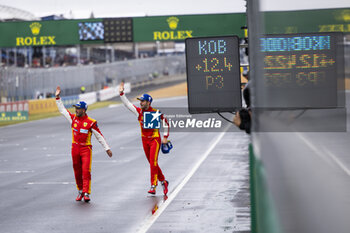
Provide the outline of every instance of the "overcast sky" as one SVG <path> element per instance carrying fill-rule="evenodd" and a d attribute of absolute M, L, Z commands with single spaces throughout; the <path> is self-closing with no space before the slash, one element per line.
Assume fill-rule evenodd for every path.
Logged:
<path fill-rule="evenodd" d="M 54 14 L 58 15 L 63 14 L 68 17 L 71 10 L 75 18 L 88 18 L 93 11 L 95 18 L 108 17 L 143 16 L 148 15 L 161 15 L 184 14 L 226 13 L 237 12 L 245 12 L 245 0 L 156 0 L 0 0 L 0 5 L 6 5 L 22 9 L 30 12 L 39 17 Z M 264 10 L 292 10 L 301 9 L 324 8 L 339 8 L 346 7 L 350 8 L 350 0 L 261 0 L 261 8 Z"/>
<path fill-rule="evenodd" d="M 5 5 L 15 7 L 29 11 L 38 17 L 53 14 L 67 14 L 71 9 L 75 18 L 84 17 L 88 17 L 92 11 L 95 17 L 108 17 L 131 16 L 159 15 L 180 14 L 222 13 L 239 12 L 245 12 L 245 0 L 215 0 L 211 1 L 203 0 L 150 0 L 68 0 L 0 0 L 0 5 Z"/>

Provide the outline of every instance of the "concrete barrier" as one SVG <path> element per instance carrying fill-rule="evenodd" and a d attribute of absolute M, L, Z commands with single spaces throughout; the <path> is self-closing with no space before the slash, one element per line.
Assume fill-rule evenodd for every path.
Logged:
<path fill-rule="evenodd" d="M 91 93 L 80 94 L 79 97 L 79 101 L 83 101 L 87 103 L 89 105 L 97 102 L 97 92 L 89 92 Z"/>
<path fill-rule="evenodd" d="M 119 87 L 110 87 L 112 88 L 108 88 L 98 91 L 98 101 L 104 101 L 112 98 L 117 96 L 119 92 L 117 89 Z"/>

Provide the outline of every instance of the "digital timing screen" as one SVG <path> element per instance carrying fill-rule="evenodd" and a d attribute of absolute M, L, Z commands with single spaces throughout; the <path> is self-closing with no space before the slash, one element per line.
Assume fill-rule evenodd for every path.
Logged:
<path fill-rule="evenodd" d="M 94 40 L 103 40 L 104 38 L 104 26 L 102 22 L 80 22 L 79 24 L 78 22 L 79 30 L 79 38 L 81 41 Z"/>
<path fill-rule="evenodd" d="M 268 35 L 260 39 L 260 46 L 264 61 L 264 79 L 259 85 L 265 89 L 264 95 L 266 106 L 280 108 L 326 108 L 339 106 L 339 91 L 343 85 L 344 78 L 343 37 L 342 33 L 307 33 L 303 34 Z"/>
<path fill-rule="evenodd" d="M 239 48 L 239 38 L 236 36 L 226 36 L 222 37 L 190 38 L 185 40 L 186 48 L 187 81 L 188 89 L 188 101 L 189 111 L 191 114 L 198 113 L 223 112 L 232 112 L 237 108 L 241 107 L 242 103 L 241 96 L 240 69 Z"/>

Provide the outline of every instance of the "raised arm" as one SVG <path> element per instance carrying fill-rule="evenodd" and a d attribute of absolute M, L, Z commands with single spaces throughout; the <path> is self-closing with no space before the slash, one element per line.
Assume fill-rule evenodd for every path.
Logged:
<path fill-rule="evenodd" d="M 119 89 L 120 97 L 125 107 L 128 109 L 138 117 L 139 114 L 136 107 L 127 99 L 124 93 L 124 82 L 120 83 Z"/>
<path fill-rule="evenodd" d="M 55 95 L 56 97 L 56 104 L 60 113 L 71 123 L 72 123 L 72 117 L 70 113 L 64 106 L 60 98 L 60 95 L 61 91 L 60 86 L 57 86 Z"/>

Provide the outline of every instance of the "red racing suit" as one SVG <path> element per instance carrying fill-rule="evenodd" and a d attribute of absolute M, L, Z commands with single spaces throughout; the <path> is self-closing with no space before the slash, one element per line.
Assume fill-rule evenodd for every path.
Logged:
<path fill-rule="evenodd" d="M 143 128 L 143 112 L 156 112 L 157 110 L 150 106 L 146 111 L 130 103 L 123 93 L 120 96 L 123 103 L 128 109 L 136 115 L 140 125 L 143 147 L 146 157 L 150 165 L 150 169 L 151 185 L 157 186 L 158 180 L 162 182 L 166 179 L 163 174 L 161 169 L 158 164 L 158 157 L 161 144 L 161 138 L 159 133 L 159 129 L 147 129 Z M 164 122 L 166 126 L 164 130 L 164 134 L 163 137 L 168 138 L 169 134 L 169 124 L 166 118 L 162 114 L 160 117 Z"/>
<path fill-rule="evenodd" d="M 64 106 L 60 98 L 56 98 L 56 103 L 58 107 L 60 113 L 70 122 L 72 129 L 72 146 L 71 151 L 74 171 L 77 188 L 78 190 L 82 190 L 83 193 L 91 193 L 91 169 L 92 155 L 91 134 L 93 133 L 97 139 L 106 151 L 110 149 L 104 138 L 97 125 L 97 121 L 91 118 L 86 115 L 82 117 L 78 117 L 74 114 L 70 113 Z"/>

